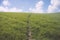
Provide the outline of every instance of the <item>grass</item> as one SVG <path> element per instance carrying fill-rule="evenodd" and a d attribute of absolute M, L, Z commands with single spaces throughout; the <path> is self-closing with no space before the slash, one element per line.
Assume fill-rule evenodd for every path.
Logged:
<path fill-rule="evenodd" d="M 30 20 L 30 24 L 32 35 L 32 39 L 37 40 L 60 40 L 60 13 L 53 13 L 49 14 L 51 13 L 47 14 L 39 14 L 35 13 L 37 14 L 31 13 L 18 13 L 14 12 L 16 13 L 12 12 L 0 12 L 0 40 L 26 40 L 27 36 L 26 37 L 27 28 L 26 30 L 27 25 L 27 21 L 28 15 L 32 14 L 31 15 Z"/>

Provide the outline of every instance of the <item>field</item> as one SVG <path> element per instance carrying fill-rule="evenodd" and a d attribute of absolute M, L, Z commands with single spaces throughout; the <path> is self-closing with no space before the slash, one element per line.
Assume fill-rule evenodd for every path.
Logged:
<path fill-rule="evenodd" d="M 37 14 L 31 13 L 20 13 L 6 12 L 0 12 L 0 40 L 26 40 L 27 38 L 27 33 L 26 35 L 27 31 L 27 26 L 28 24 L 27 23 L 28 15 L 32 15 L 31 16 L 29 19 L 30 23 L 29 24 L 31 28 L 32 38 L 32 40 L 60 40 L 60 13 L 52 13 L 46 14 L 48 13 L 44 14 L 39 14 L 35 13 Z"/>

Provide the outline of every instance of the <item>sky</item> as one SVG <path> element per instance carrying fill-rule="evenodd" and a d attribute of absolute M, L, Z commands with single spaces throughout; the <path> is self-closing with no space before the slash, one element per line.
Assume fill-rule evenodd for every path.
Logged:
<path fill-rule="evenodd" d="M 60 0 L 0 0 L 0 12 L 28 12 L 39 13 L 43 13 L 48 12 L 46 13 L 56 12 L 60 12 Z"/>

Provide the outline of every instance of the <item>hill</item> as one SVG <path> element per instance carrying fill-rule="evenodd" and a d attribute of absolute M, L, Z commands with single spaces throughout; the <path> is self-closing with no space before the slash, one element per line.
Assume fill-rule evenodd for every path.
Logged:
<path fill-rule="evenodd" d="M 35 40 L 60 40 L 60 13 L 56 13 L 46 14 L 41 14 L 27 13 L 17 13 L 7 12 L 3 13 L 5 12 L 0 12 L 0 40 L 26 40 L 27 36 L 26 34 L 27 30 L 27 26 L 28 24 L 27 23 L 28 15 L 31 15 L 30 20 L 29 19 L 30 23 L 29 24 L 31 28 L 32 35 L 32 39 Z"/>

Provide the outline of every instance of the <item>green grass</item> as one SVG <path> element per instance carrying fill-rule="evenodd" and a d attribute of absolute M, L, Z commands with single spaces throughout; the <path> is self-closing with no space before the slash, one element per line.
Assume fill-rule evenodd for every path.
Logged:
<path fill-rule="evenodd" d="M 60 40 L 60 13 L 53 13 L 49 14 L 51 13 L 47 14 L 41 14 L 27 13 L 18 13 L 14 12 L 16 13 L 12 12 L 0 12 L 0 40 L 26 40 L 27 37 L 26 33 L 27 31 L 26 27 L 27 29 L 27 21 L 28 15 L 32 14 L 31 15 L 30 20 L 30 24 L 32 35 L 32 39 L 37 40 Z"/>

